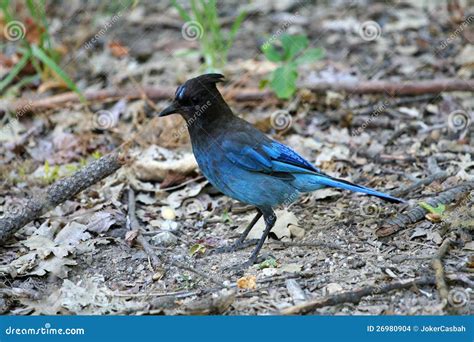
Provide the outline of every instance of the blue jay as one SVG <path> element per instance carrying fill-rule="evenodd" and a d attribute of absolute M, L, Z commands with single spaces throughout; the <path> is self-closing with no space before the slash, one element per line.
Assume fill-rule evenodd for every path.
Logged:
<path fill-rule="evenodd" d="M 160 117 L 179 112 L 185 120 L 190 136 L 194 155 L 202 172 L 212 185 L 226 195 L 241 202 L 255 206 L 257 210 L 257 214 L 230 250 L 239 248 L 254 225 L 264 215 L 265 229 L 246 265 L 254 264 L 264 242 L 276 221 L 276 217 L 273 208 L 282 204 L 289 204 L 297 199 L 300 194 L 328 187 L 338 188 L 368 194 L 395 203 L 404 202 L 402 200 L 367 187 L 354 184 L 348 181 L 332 177 L 324 173 L 287 146 L 268 137 L 249 123 L 234 114 L 217 89 L 216 84 L 223 81 L 224 76 L 220 74 L 205 74 L 187 81 L 177 89 L 174 102 L 160 113 Z"/>

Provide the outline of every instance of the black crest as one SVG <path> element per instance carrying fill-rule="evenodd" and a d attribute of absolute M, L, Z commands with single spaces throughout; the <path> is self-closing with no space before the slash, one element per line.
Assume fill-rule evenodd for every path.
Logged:
<path fill-rule="evenodd" d="M 217 92 L 216 83 L 224 81 L 224 75 L 215 73 L 211 73 L 209 74 L 205 74 L 188 80 L 176 90 L 175 97 L 182 105 L 196 104 L 202 101 L 202 99 L 211 96 L 212 93 Z"/>

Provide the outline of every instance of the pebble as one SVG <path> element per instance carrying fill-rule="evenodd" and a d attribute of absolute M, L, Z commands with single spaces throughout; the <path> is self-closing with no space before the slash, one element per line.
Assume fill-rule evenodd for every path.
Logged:
<path fill-rule="evenodd" d="M 176 218 L 176 214 L 174 210 L 170 207 L 162 207 L 161 212 L 161 216 L 166 220 L 173 220 Z"/>
<path fill-rule="evenodd" d="M 168 231 L 164 231 L 155 235 L 152 239 L 156 245 L 165 246 L 170 246 L 175 245 L 178 241 L 177 237 L 172 233 Z"/>
<path fill-rule="evenodd" d="M 299 239 L 303 238 L 305 234 L 305 230 L 302 228 L 292 224 L 290 224 L 289 227 L 288 226 L 291 236 Z"/>
<path fill-rule="evenodd" d="M 341 292 L 343 289 L 341 285 L 337 283 L 330 283 L 325 286 L 324 291 L 327 294 L 325 295 L 330 295 L 339 292 Z"/>

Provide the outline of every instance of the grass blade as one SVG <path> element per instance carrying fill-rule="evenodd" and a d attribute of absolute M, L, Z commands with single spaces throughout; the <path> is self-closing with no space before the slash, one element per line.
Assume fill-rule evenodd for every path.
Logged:
<path fill-rule="evenodd" d="M 57 63 L 47 55 L 36 45 L 32 45 L 31 48 L 33 56 L 37 58 L 41 61 L 48 67 L 58 76 L 63 80 L 70 89 L 76 92 L 79 96 L 82 102 L 85 102 L 85 99 L 80 91 L 76 85 L 69 77 L 60 67 Z"/>
<path fill-rule="evenodd" d="M 28 51 L 26 51 L 18 62 L 12 69 L 8 75 L 0 82 L 0 92 L 2 92 L 5 87 L 13 81 L 13 80 L 23 68 L 24 68 L 32 54 Z"/>
<path fill-rule="evenodd" d="M 190 17 L 183 7 L 179 4 L 178 4 L 176 0 L 171 0 L 172 5 L 176 8 L 179 14 L 184 21 L 191 21 L 191 19 Z"/>

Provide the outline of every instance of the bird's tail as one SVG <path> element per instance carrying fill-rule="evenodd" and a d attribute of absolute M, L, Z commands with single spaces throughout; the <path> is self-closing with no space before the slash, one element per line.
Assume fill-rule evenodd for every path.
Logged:
<path fill-rule="evenodd" d="M 338 188 L 352 191 L 357 192 L 365 193 L 369 195 L 374 196 L 393 203 L 405 203 L 406 201 L 381 192 L 377 191 L 373 189 L 352 183 L 348 181 L 332 177 L 328 175 L 322 174 L 312 176 L 314 182 L 320 185 Z"/>

